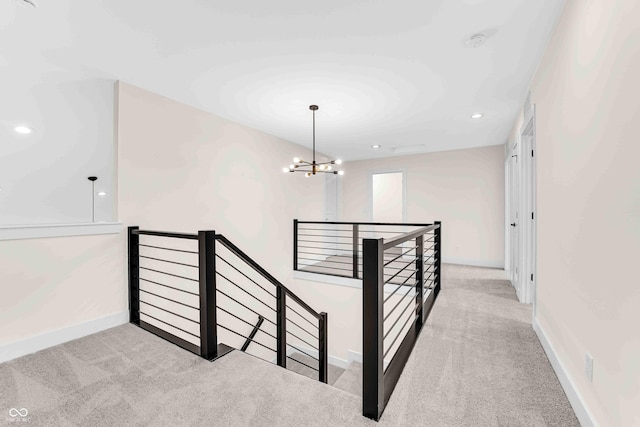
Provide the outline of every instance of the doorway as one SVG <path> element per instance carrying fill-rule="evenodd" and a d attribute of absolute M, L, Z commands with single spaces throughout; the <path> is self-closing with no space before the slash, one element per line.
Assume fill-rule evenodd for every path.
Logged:
<path fill-rule="evenodd" d="M 508 162 L 509 176 L 509 243 L 510 251 L 509 255 L 510 279 L 521 302 L 522 300 L 522 293 L 520 281 L 520 246 L 519 223 L 519 212 L 520 206 L 519 201 L 520 191 L 519 186 L 520 182 L 519 175 L 519 164 L 518 160 L 519 146 L 517 141 L 512 148 L 512 153 Z"/>
<path fill-rule="evenodd" d="M 526 277 L 523 277 L 524 302 L 532 303 L 535 316 L 535 305 L 536 289 L 535 285 L 536 273 L 536 238 L 537 234 L 536 225 L 536 178 L 535 135 L 535 105 L 530 114 L 525 120 L 521 132 L 521 142 L 523 157 L 522 167 L 523 169 L 523 193 L 522 210 L 526 215 L 522 216 L 523 228 L 522 226 L 523 240 L 522 245 L 524 253 L 522 267 Z"/>
<path fill-rule="evenodd" d="M 391 172 L 375 172 L 371 174 L 370 208 L 371 216 L 371 220 L 374 222 L 397 223 L 404 222 L 406 217 L 405 208 L 405 175 L 403 171 L 393 171 Z"/>
<path fill-rule="evenodd" d="M 525 118 L 516 142 L 511 146 L 507 161 L 507 170 L 508 221 L 507 225 L 508 247 L 508 264 L 510 280 L 516 291 L 519 301 L 523 303 L 532 303 L 535 316 L 536 280 L 536 236 L 537 232 L 536 223 L 536 166 L 535 147 L 536 143 L 535 130 L 535 105 L 525 112 Z"/>

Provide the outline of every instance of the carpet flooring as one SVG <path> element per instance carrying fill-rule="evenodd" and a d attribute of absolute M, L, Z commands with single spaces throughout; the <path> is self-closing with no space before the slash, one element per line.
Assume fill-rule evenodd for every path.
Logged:
<path fill-rule="evenodd" d="M 287 360 L 287 369 L 291 371 L 305 376 L 309 378 L 317 380 L 319 378 L 318 367 L 318 360 L 307 355 L 295 352 L 295 353 L 291 354 Z M 345 369 L 339 367 L 331 364 L 328 364 L 327 384 L 334 385 L 338 379 L 342 377 Z"/>
<path fill-rule="evenodd" d="M 361 416 L 360 367 L 353 365 L 335 379 L 336 388 L 323 384 L 236 350 L 214 362 L 208 362 L 132 325 L 124 325 L 5 363 L 0 365 L 0 422 L 14 423 L 19 420 L 8 415 L 11 408 L 27 408 L 29 425 L 56 426 L 198 425 L 219 426 L 371 426 L 377 424 Z M 378 425 L 388 426 L 580 426 L 531 327 L 531 307 L 517 303 L 513 289 L 505 279 L 503 271 L 470 267 L 443 266 L 443 289 Z"/>

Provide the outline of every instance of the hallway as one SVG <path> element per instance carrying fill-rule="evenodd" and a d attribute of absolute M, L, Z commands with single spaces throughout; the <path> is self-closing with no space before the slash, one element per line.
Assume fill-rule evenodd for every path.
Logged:
<path fill-rule="evenodd" d="M 28 408 L 31 425 L 283 425 L 376 425 L 360 415 L 361 405 L 359 397 L 317 382 L 236 351 L 213 363 L 208 362 L 131 325 L 124 325 L 0 365 L 0 409 L 6 417 L 9 408 Z M 379 425 L 470 426 L 575 426 L 579 425 L 552 369 L 531 327 L 531 307 L 519 304 L 503 270 L 445 265 L 441 293 L 393 394 Z"/>

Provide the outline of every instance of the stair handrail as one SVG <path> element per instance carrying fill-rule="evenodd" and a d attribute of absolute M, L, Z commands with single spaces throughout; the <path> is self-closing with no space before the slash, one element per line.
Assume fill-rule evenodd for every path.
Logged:
<path fill-rule="evenodd" d="M 252 267 L 257 272 L 275 286 L 280 288 L 291 298 L 313 316 L 319 320 L 322 315 L 312 308 L 278 280 L 269 273 L 254 260 L 222 234 L 216 234 L 215 238 L 221 242 L 225 247 Z"/>
<path fill-rule="evenodd" d="M 318 380 L 326 383 L 328 379 L 328 344 L 327 335 L 328 323 L 327 312 L 319 313 L 311 307 L 222 234 L 217 234 L 212 230 L 200 231 L 196 234 L 146 230 L 141 230 L 136 226 L 129 226 L 128 231 L 128 269 L 130 322 L 208 360 L 214 360 L 234 349 L 218 341 L 217 327 L 226 328 L 217 321 L 217 292 L 216 277 L 219 273 L 216 266 L 216 241 L 223 245 L 227 250 L 273 285 L 276 289 L 276 341 L 277 365 L 287 368 L 287 357 L 301 364 L 305 363 L 287 355 L 287 347 L 296 348 L 293 344 L 287 344 L 287 333 L 297 337 L 287 329 L 287 321 L 292 322 L 287 316 L 287 302 L 289 298 L 318 321 L 318 348 L 318 369 L 310 367 L 318 372 Z M 152 305 L 140 299 L 140 292 L 199 310 L 199 322 L 158 306 L 152 307 L 199 324 L 200 334 L 180 328 L 175 325 L 154 317 L 140 310 L 140 303 Z M 190 280 L 198 283 L 198 294 L 189 291 L 139 277 L 141 268 L 172 277 Z M 195 307 L 165 296 L 141 289 L 140 280 L 177 291 L 190 293 L 199 297 L 199 306 Z M 140 245 L 139 235 L 144 235 L 177 239 L 197 240 L 198 250 L 186 250 L 162 246 L 148 245 Z M 141 257 L 163 262 L 167 262 L 195 268 L 198 272 L 198 279 L 140 266 Z M 197 265 L 140 255 L 140 246 L 162 250 L 193 253 L 198 256 Z M 140 314 L 150 317 L 162 324 L 199 339 L 199 346 L 172 333 L 164 327 L 159 327 L 141 320 Z M 247 340 L 259 344 L 254 338 L 264 319 L 259 315 L 259 320 Z M 248 345 L 246 340 L 242 350 L 246 350 Z M 229 330 L 238 335 L 245 336 L 234 331 Z M 299 316 L 294 309 L 289 308 Z M 303 353 L 310 355 L 299 349 Z"/>

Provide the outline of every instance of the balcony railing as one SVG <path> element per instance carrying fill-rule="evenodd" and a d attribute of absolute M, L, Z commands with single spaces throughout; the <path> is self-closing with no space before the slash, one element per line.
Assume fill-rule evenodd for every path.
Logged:
<path fill-rule="evenodd" d="M 276 279 L 224 236 L 211 231 L 201 231 L 196 234 L 175 233 L 139 230 L 137 226 L 128 228 L 130 317 L 131 322 L 183 348 L 210 360 L 220 357 L 235 348 L 245 351 L 286 368 L 288 361 L 295 363 L 299 373 L 302 366 L 326 384 L 328 371 L 327 314 L 317 312 Z"/>
<path fill-rule="evenodd" d="M 390 239 L 431 224 L 416 223 L 340 222 L 302 221 L 294 220 L 294 253 L 293 266 L 294 270 L 349 278 L 362 279 L 363 257 L 363 238 L 381 238 Z"/>
<path fill-rule="evenodd" d="M 441 238 L 441 223 L 437 223 L 388 239 L 363 239 L 363 415 L 378 420 L 382 414 L 440 290 Z"/>

